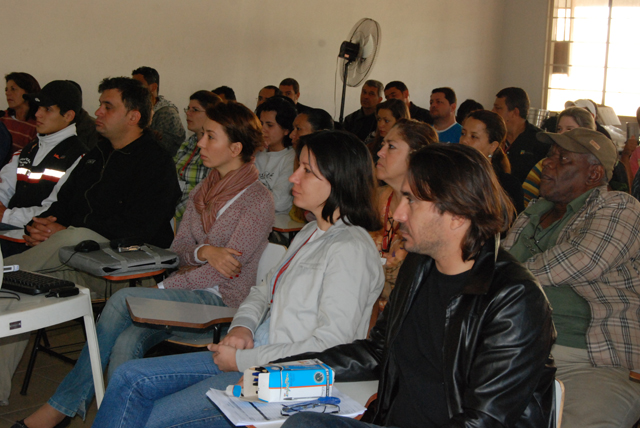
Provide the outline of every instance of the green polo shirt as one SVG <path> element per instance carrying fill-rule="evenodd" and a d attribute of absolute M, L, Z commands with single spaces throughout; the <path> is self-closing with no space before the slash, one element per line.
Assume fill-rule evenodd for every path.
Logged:
<path fill-rule="evenodd" d="M 522 263 L 556 245 L 558 237 L 573 216 L 580 210 L 591 193 L 593 189 L 586 192 L 569 203 L 565 215 L 545 229 L 540 228 L 541 219 L 555 204 L 541 198 L 534 204 L 530 204 L 522 214 L 529 216 L 530 221 L 523 229 L 519 237 L 510 250 L 511 254 Z M 553 308 L 553 319 L 558 335 L 556 343 L 560 345 L 583 349 L 587 349 L 586 334 L 591 318 L 590 308 L 586 300 L 579 296 L 569 284 L 556 287 L 552 286 L 543 288 Z"/>

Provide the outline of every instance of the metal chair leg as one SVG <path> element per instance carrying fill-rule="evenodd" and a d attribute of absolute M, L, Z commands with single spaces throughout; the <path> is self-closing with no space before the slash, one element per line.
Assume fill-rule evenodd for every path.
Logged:
<path fill-rule="evenodd" d="M 45 329 L 41 329 L 37 331 L 34 345 L 32 349 L 30 358 L 25 376 L 22 387 L 20 393 L 23 396 L 27 394 L 27 391 L 30 381 L 34 367 L 37 355 L 38 349 L 39 344 L 42 337 Z"/>

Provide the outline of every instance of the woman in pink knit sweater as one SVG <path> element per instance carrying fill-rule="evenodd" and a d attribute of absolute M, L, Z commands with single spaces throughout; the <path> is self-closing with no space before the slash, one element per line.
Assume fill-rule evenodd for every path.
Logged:
<path fill-rule="evenodd" d="M 108 302 L 97 325 L 98 340 L 103 368 L 109 363 L 108 378 L 120 364 L 132 359 L 142 358 L 147 350 L 171 335 L 194 336 L 194 331 L 176 328 L 172 331 L 132 322 L 125 302 L 128 296 L 236 307 L 243 301 L 256 281 L 258 261 L 267 244 L 267 238 L 274 221 L 275 208 L 271 194 L 258 179 L 259 174 L 253 162 L 253 154 L 263 143 L 261 125 L 254 113 L 244 106 L 236 103 L 221 104 L 207 109 L 203 136 L 198 143 L 204 165 L 212 169 L 208 176 L 191 192 L 188 204 L 176 237 L 171 248 L 180 256 L 180 269 L 154 288 L 127 288 L 116 293 Z M 73 370 L 63 381 L 50 401 L 18 425 L 29 427 L 61 427 L 77 413 L 84 417 L 93 395 L 93 384 L 88 351 L 86 345 Z"/>

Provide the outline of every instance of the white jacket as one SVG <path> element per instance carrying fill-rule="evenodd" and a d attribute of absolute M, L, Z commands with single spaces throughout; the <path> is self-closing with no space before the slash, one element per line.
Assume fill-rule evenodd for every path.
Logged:
<path fill-rule="evenodd" d="M 57 193 L 68 178 L 73 170 L 82 158 L 80 155 L 77 160 L 67 169 L 65 173 L 59 180 L 48 197 L 38 206 L 18 208 L 6 209 L 1 221 L 5 223 L 20 227 L 24 227 L 27 224 L 35 217 L 47 210 L 52 203 L 57 201 Z M 16 152 L 9 163 L 3 167 L 0 173 L 0 201 L 3 205 L 8 206 L 11 199 L 15 193 L 17 182 L 17 169 L 20 152 Z M 75 124 L 72 124 L 55 133 L 44 136 L 38 134 L 39 142 L 39 147 L 34 159 L 33 165 L 38 166 L 47 155 L 61 142 L 72 136 L 77 135 Z"/>
<path fill-rule="evenodd" d="M 317 229 L 317 222 L 311 222 L 300 231 L 282 260 L 266 277 L 259 286 L 254 286 L 249 295 L 241 305 L 230 327 L 244 326 L 254 332 L 270 310 L 269 344 L 252 349 L 238 350 L 236 354 L 236 363 L 240 371 L 284 357 L 304 352 L 318 351 L 366 337 L 373 305 L 380 294 L 384 284 L 384 275 L 380 257 L 371 237 L 362 227 L 348 226 L 338 219 L 322 236 L 303 245 Z M 272 305 L 270 304 L 274 278 L 283 265 L 298 251 L 288 268 L 279 278 Z"/>

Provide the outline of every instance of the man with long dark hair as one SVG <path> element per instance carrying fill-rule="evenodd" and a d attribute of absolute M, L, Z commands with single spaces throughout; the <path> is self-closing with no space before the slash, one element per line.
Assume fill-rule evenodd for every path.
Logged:
<path fill-rule="evenodd" d="M 535 427 L 548 426 L 553 415 L 552 402 L 555 369 L 549 365 L 549 353 L 555 337 L 548 301 L 532 275 L 499 246 L 499 234 L 508 228 L 513 210 L 509 198 L 500 187 L 488 161 L 480 152 L 466 146 L 433 144 L 411 155 L 408 175 L 403 185 L 404 198 L 394 213 L 394 219 L 401 223 L 409 254 L 403 264 L 389 302 L 368 339 L 332 348 L 320 353 L 298 355 L 289 359 L 318 358 L 335 369 L 337 382 L 379 379 L 378 396 L 362 419 L 381 426 L 414 427 L 470 426 L 482 427 L 497 426 Z M 364 427 L 363 422 L 327 415 L 306 413 L 291 417 L 284 426 Z"/>

